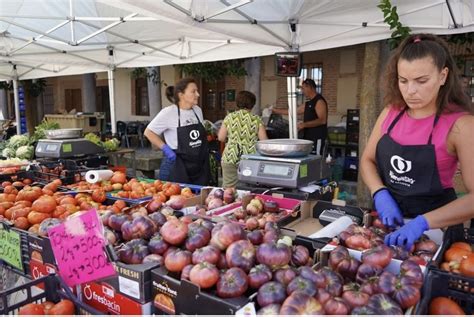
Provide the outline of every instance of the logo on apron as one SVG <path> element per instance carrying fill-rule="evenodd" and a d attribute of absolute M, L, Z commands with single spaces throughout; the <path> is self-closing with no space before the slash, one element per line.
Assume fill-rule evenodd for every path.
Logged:
<path fill-rule="evenodd" d="M 391 158 L 390 162 L 395 171 L 400 174 L 406 173 L 410 171 L 412 167 L 412 162 L 405 159 L 397 155 L 393 155 Z"/>
<path fill-rule="evenodd" d="M 391 167 L 394 169 L 397 174 L 403 174 L 411 171 L 412 167 L 412 162 L 405 159 L 397 155 L 393 155 L 390 160 Z M 415 183 L 414 179 L 407 176 L 400 176 L 396 175 L 391 169 L 389 173 L 391 183 L 396 184 L 402 185 L 407 187 L 411 187 Z"/>
<path fill-rule="evenodd" d="M 191 132 L 190 130 L 190 135 L 189 135 L 192 140 L 194 141 L 198 139 L 200 135 L 200 132 L 197 130 L 192 130 Z"/>
<path fill-rule="evenodd" d="M 200 138 L 200 134 L 199 130 L 191 130 L 189 134 L 189 136 L 191 140 L 189 143 L 189 145 L 191 148 L 195 148 L 201 146 L 202 142 L 199 138 Z"/>

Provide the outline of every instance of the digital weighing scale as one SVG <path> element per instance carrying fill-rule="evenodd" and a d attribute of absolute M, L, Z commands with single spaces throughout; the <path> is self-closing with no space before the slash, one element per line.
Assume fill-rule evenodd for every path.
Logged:
<path fill-rule="evenodd" d="M 39 140 L 35 150 L 36 157 L 49 158 L 62 158 L 84 156 L 105 152 L 103 148 L 88 140 L 84 138 L 78 138 L 76 139 L 63 139 L 59 140 L 49 139 L 43 139 Z"/>
<path fill-rule="evenodd" d="M 308 155 L 300 157 L 278 157 L 264 156 L 255 154 L 249 155 L 242 155 L 238 168 L 238 180 L 242 182 L 250 184 L 263 185 L 288 188 L 298 188 L 315 182 L 321 179 L 326 178 L 329 174 L 329 169 L 323 158 L 319 155 Z"/>

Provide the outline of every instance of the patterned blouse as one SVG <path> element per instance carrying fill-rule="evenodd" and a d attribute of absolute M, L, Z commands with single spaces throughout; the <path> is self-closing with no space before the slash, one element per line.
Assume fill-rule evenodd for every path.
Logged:
<path fill-rule="evenodd" d="M 263 123 L 260 117 L 252 114 L 246 110 L 238 110 L 226 116 L 223 122 L 227 129 L 228 133 L 227 132 L 228 140 L 225 149 L 223 153 L 222 162 L 229 164 L 238 164 L 242 154 L 252 154 L 256 152 L 255 148 L 258 137 L 259 126 L 264 124 Z"/>

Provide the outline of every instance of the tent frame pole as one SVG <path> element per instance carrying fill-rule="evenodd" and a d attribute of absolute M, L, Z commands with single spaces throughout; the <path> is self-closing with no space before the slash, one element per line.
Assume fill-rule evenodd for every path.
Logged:
<path fill-rule="evenodd" d="M 116 67 L 114 63 L 114 50 L 113 48 L 109 48 L 109 63 L 110 61 L 108 72 L 108 81 L 109 95 L 110 109 L 111 131 L 113 136 L 117 135 L 116 123 L 116 119 L 115 96 L 115 69 Z"/>
<path fill-rule="evenodd" d="M 18 77 L 17 72 L 16 65 L 13 65 L 13 70 L 14 76 L 13 81 L 14 97 L 15 113 L 15 117 L 17 134 L 20 135 L 21 133 L 21 126 L 20 113 L 19 104 L 18 85 Z"/>

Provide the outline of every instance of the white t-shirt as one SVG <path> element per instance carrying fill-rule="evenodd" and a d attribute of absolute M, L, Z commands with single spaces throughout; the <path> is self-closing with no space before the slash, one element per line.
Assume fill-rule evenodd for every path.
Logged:
<path fill-rule="evenodd" d="M 178 107 L 173 104 L 162 109 L 157 115 L 149 124 L 147 128 L 153 132 L 158 135 L 163 135 L 165 143 L 173 149 L 177 149 L 177 143 L 178 111 Z M 180 109 L 180 118 L 181 126 L 186 126 L 198 123 L 196 116 L 197 115 L 200 121 L 203 122 L 203 116 L 202 111 L 200 107 L 195 104 L 192 109 L 188 110 Z"/>

